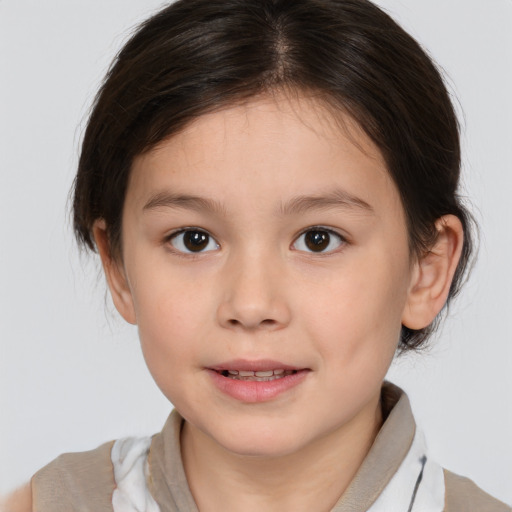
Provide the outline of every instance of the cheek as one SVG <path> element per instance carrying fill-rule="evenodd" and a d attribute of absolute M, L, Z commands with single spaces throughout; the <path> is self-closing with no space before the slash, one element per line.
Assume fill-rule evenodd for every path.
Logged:
<path fill-rule="evenodd" d="M 132 254 L 130 284 L 139 330 L 144 338 L 154 338 L 167 337 L 170 342 L 172 338 L 171 333 L 185 333 L 194 326 L 193 317 L 198 318 L 198 312 L 202 306 L 199 282 L 175 265 L 170 264 L 168 255 L 162 250 L 154 250 L 150 247 L 147 251 L 142 249 Z"/>
<path fill-rule="evenodd" d="M 141 347 L 148 367 L 156 382 L 168 396 L 168 390 L 163 387 L 169 387 L 176 379 L 169 379 L 169 375 L 176 375 L 190 362 L 198 364 L 200 357 L 197 340 L 205 338 L 205 320 L 209 313 L 208 294 L 201 293 L 197 286 L 192 286 L 187 280 L 166 272 L 155 272 L 139 275 L 138 284 L 133 287 L 133 292 Z"/>
<path fill-rule="evenodd" d="M 312 339 L 322 340 L 322 349 L 325 360 L 349 362 L 357 368 L 373 364 L 378 365 L 393 357 L 400 336 L 402 312 L 404 307 L 407 293 L 407 283 L 404 272 L 405 265 L 389 259 L 354 258 L 358 263 L 350 265 L 350 271 L 341 271 L 333 278 L 324 284 L 324 292 L 319 287 L 312 293 L 310 289 L 307 299 L 308 307 L 301 308 L 306 312 Z"/>

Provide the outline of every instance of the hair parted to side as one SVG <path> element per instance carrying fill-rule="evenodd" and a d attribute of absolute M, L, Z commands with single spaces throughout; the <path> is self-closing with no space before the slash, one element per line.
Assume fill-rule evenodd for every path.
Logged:
<path fill-rule="evenodd" d="M 200 116 L 263 94 L 278 91 L 313 94 L 332 111 L 351 115 L 383 154 L 390 174 L 398 189 L 406 215 L 411 252 L 419 257 L 430 249 L 436 237 L 435 221 L 443 215 L 453 214 L 461 220 L 464 230 L 464 243 L 461 258 L 450 290 L 449 301 L 459 290 L 472 253 L 471 218 L 458 196 L 460 161 L 459 127 L 452 103 L 439 71 L 417 42 L 384 12 L 367 0 L 178 0 L 162 10 L 140 26 L 115 59 L 96 98 L 85 132 L 74 189 L 74 231 L 80 244 L 95 250 L 91 227 L 97 219 L 105 219 L 113 258 L 122 258 L 121 219 L 129 175 L 134 157 L 147 151 Z M 415 332 L 403 326 L 399 349 L 403 352 L 423 346 L 436 325 Z"/>

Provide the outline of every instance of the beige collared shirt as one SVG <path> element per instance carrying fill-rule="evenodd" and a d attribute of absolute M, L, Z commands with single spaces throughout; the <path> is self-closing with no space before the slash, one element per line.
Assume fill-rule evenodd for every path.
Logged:
<path fill-rule="evenodd" d="M 62 455 L 38 472 L 32 479 L 33 509 L 39 512 L 112 512 L 112 494 L 115 487 L 111 458 L 112 441 L 92 451 Z M 385 421 L 364 461 L 347 489 L 331 511 L 336 512 L 363 512 L 370 508 L 396 472 L 410 448 L 416 428 L 408 397 L 401 389 L 386 381 L 382 389 L 382 405 Z M 161 432 L 152 437 L 148 461 L 150 470 L 148 488 L 158 504 L 161 512 L 198 512 L 187 482 L 180 453 L 180 433 L 183 420 L 177 411 L 173 411 Z M 512 508 L 496 500 L 477 487 L 471 480 L 444 470 L 445 480 L 445 512 L 511 512 Z"/>

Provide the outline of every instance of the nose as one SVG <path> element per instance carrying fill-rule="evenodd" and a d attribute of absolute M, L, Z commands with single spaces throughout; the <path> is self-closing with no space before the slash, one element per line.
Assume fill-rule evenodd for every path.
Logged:
<path fill-rule="evenodd" d="M 242 258 L 238 258 L 227 266 L 221 278 L 223 293 L 217 311 L 218 322 L 225 328 L 250 331 L 261 330 L 272 331 L 281 329 L 289 324 L 291 316 L 289 304 L 286 298 L 287 288 L 285 282 L 286 278 L 282 269 L 276 259 L 260 256 L 253 255 Z"/>

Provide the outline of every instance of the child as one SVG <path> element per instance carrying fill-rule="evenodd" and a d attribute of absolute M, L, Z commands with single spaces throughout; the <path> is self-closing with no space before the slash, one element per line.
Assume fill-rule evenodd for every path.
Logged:
<path fill-rule="evenodd" d="M 84 138 L 74 197 L 75 230 L 81 243 L 99 252 L 115 305 L 125 320 L 138 326 L 144 356 L 155 381 L 176 408 L 161 433 L 152 438 L 119 440 L 87 453 L 64 455 L 35 474 L 31 487 L 32 510 L 200 511 L 217 510 L 465 510 L 510 510 L 467 480 L 442 470 L 429 456 L 403 391 L 383 380 L 396 351 L 416 350 L 424 345 L 443 306 L 458 290 L 471 254 L 470 218 L 457 197 L 460 157 L 457 121 L 438 71 L 418 45 L 373 4 L 363 0 L 181 0 L 147 21 L 124 48 L 101 89 Z"/>

